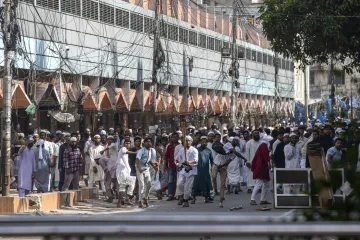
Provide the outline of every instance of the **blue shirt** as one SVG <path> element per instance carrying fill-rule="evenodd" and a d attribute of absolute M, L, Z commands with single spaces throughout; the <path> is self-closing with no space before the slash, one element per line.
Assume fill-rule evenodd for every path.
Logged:
<path fill-rule="evenodd" d="M 155 149 L 151 148 L 148 150 L 147 148 L 143 147 L 138 152 L 136 156 L 136 160 L 137 158 L 140 162 L 141 169 L 142 168 L 148 168 L 150 160 L 152 162 L 156 162 L 156 153 Z"/>

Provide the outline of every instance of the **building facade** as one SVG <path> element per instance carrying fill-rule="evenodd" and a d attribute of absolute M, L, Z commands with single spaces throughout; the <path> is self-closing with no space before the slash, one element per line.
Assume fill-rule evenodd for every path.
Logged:
<path fill-rule="evenodd" d="M 269 49 L 269 43 L 256 29 L 246 23 L 239 23 L 236 29 L 236 47 L 239 66 L 239 77 L 232 89 L 232 80 L 229 74 L 232 59 L 221 56 L 222 48 L 230 48 L 232 41 L 232 29 L 231 16 L 211 10 L 206 7 L 187 0 L 182 1 L 166 0 L 161 1 L 159 22 L 161 41 L 158 49 L 162 60 L 158 65 L 157 88 L 155 93 L 152 82 L 154 21 L 155 0 L 126 2 L 119 0 L 20 0 L 17 12 L 17 16 L 21 31 L 21 40 L 18 44 L 13 75 L 13 126 L 25 132 L 30 124 L 33 128 L 45 128 L 53 131 L 58 128 L 72 130 L 89 127 L 94 129 L 101 125 L 108 127 L 118 125 L 122 127 L 138 128 L 156 124 L 169 129 L 177 125 L 181 116 L 186 116 L 193 125 L 207 125 L 217 121 L 227 121 L 230 109 L 230 99 L 233 94 L 238 124 L 255 126 L 268 125 L 275 120 L 273 116 L 285 117 L 293 114 L 294 86 L 294 64 L 288 59 L 279 58 L 279 74 L 277 86 L 278 99 L 275 101 L 275 78 L 274 53 Z M 70 123 L 59 123 L 54 116 L 60 112 L 72 113 L 77 121 Z M 30 117 L 23 109 L 32 103 L 36 103 L 36 113 Z M 278 113 L 274 114 L 274 104 L 278 104 Z M 153 105 L 155 101 L 155 114 L 153 114 Z"/>

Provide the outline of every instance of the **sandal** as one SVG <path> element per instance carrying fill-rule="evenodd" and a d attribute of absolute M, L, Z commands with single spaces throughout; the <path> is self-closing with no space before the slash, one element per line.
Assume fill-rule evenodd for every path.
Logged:
<path fill-rule="evenodd" d="M 256 201 L 255 200 L 251 200 L 250 203 L 250 205 L 257 205 Z"/>
<path fill-rule="evenodd" d="M 260 201 L 260 204 L 273 204 L 271 202 L 265 201 Z"/>

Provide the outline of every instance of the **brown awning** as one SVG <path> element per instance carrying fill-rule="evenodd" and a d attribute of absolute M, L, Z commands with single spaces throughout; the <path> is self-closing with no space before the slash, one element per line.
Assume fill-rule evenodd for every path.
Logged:
<path fill-rule="evenodd" d="M 99 102 L 101 110 L 108 110 L 112 109 L 112 105 L 109 94 L 108 94 L 107 90 L 103 88 L 103 89 L 100 90 L 99 98 Z"/>
<path fill-rule="evenodd" d="M 138 99 L 136 95 L 137 91 L 134 89 L 133 88 L 130 92 L 130 111 L 141 111 L 142 109 L 142 107 L 138 100 Z"/>
<path fill-rule="evenodd" d="M 126 99 L 123 91 L 122 88 L 116 88 L 117 95 L 116 96 L 116 108 L 118 112 L 127 112 L 129 110 L 128 105 L 126 101 Z"/>
<path fill-rule="evenodd" d="M 24 90 L 19 84 L 15 85 L 12 95 L 12 102 L 11 104 L 12 108 L 27 108 L 31 103 L 31 102 Z"/>
<path fill-rule="evenodd" d="M 83 99 L 83 106 L 85 110 L 97 110 L 97 105 L 94 97 L 90 88 L 91 87 L 86 86 L 84 89 L 85 95 Z"/>

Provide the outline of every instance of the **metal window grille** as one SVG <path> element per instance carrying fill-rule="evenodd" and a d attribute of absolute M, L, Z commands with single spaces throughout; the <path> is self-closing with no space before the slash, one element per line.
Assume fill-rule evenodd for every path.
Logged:
<path fill-rule="evenodd" d="M 81 1 L 79 0 L 74 0 L 70 1 L 66 0 L 62 0 L 61 5 L 61 12 L 63 12 L 79 16 L 81 16 Z"/>
<path fill-rule="evenodd" d="M 183 28 L 179 28 L 179 41 L 186 44 L 188 43 L 188 36 L 189 38 L 188 30 L 187 30 Z"/>
<path fill-rule="evenodd" d="M 37 6 L 40 6 L 46 8 L 57 10 L 59 10 L 59 1 L 57 0 L 37 0 L 36 3 Z"/>
<path fill-rule="evenodd" d="M 130 13 L 121 9 L 115 9 L 116 16 L 115 21 L 116 19 L 116 25 L 121 27 L 128 28 L 129 28 L 129 23 Z"/>
<path fill-rule="evenodd" d="M 100 21 L 106 23 L 110 24 L 114 24 L 114 8 L 108 5 L 106 5 L 101 3 L 99 4 L 100 8 Z"/>
<path fill-rule="evenodd" d="M 281 67 L 282 69 L 286 69 L 286 68 L 285 64 L 286 66 L 285 61 L 284 59 L 281 59 Z"/>
<path fill-rule="evenodd" d="M 251 50 L 253 51 L 250 53 L 252 53 L 251 58 L 252 61 L 256 62 L 256 60 L 257 52 L 255 50 Z"/>
<path fill-rule="evenodd" d="M 290 68 L 290 61 L 286 61 L 286 70 L 288 70 L 289 72 Z"/>
<path fill-rule="evenodd" d="M 223 41 L 223 48 L 230 48 L 230 43 L 228 42 Z"/>
<path fill-rule="evenodd" d="M 130 18 L 131 19 L 130 24 L 130 28 L 135 31 L 142 32 L 143 32 L 143 16 L 139 14 L 131 13 Z"/>
<path fill-rule="evenodd" d="M 222 41 L 218 39 L 215 39 L 215 51 L 217 52 L 221 52 L 222 46 Z"/>
<path fill-rule="evenodd" d="M 237 55 L 238 59 L 244 59 L 245 57 L 245 48 L 240 46 L 239 45 Z"/>
<path fill-rule="evenodd" d="M 262 63 L 262 53 L 261 52 L 257 52 L 257 62 Z"/>
<path fill-rule="evenodd" d="M 246 59 L 248 60 L 252 60 L 252 55 L 251 50 L 252 49 L 248 48 L 246 50 Z"/>
<path fill-rule="evenodd" d="M 274 65 L 273 60 L 273 56 L 272 55 L 268 55 L 268 65 L 273 66 Z"/>
<path fill-rule="evenodd" d="M 189 31 L 189 44 L 196 46 L 197 46 L 198 43 L 197 38 L 197 33 L 193 31 Z"/>
<path fill-rule="evenodd" d="M 21 2 L 30 3 L 28 4 L 33 4 L 34 2 L 34 0 L 20 0 Z"/>
<path fill-rule="evenodd" d="M 206 35 L 200 34 L 199 35 L 199 46 L 203 48 L 206 48 L 207 44 L 206 46 L 206 37 L 207 39 Z"/>
<path fill-rule="evenodd" d="M 148 17 L 144 17 L 144 32 L 149 34 L 153 34 L 154 28 L 154 23 L 155 25 L 154 19 Z"/>
<path fill-rule="evenodd" d="M 268 64 L 268 55 L 264 53 L 263 54 L 263 62 L 264 64 Z"/>
<path fill-rule="evenodd" d="M 164 22 L 160 22 L 160 36 L 164 38 L 165 38 L 169 37 L 167 36 L 168 28 L 168 24 L 167 24 Z"/>
<path fill-rule="evenodd" d="M 168 25 L 168 38 L 171 40 L 178 41 L 178 27 L 177 27 L 173 25 Z"/>
<path fill-rule="evenodd" d="M 82 14 L 84 18 L 87 18 L 98 21 L 98 14 L 99 16 L 98 9 L 98 2 L 96 2 L 89 0 L 82 0 L 82 5 L 83 3 L 82 10 Z"/>
<path fill-rule="evenodd" d="M 207 49 L 214 50 L 215 48 L 215 39 L 211 37 L 208 37 L 207 40 Z"/>

